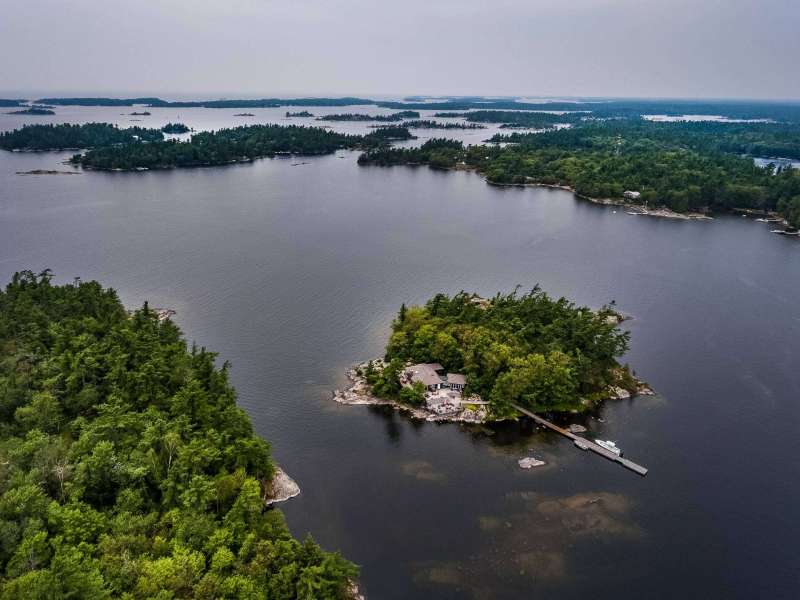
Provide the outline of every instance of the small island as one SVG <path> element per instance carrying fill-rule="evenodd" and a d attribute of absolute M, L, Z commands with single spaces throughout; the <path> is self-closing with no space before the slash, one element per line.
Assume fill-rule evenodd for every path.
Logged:
<path fill-rule="evenodd" d="M 237 113 L 232 116 L 239 117 L 254 117 L 255 115 L 254 113 L 244 112 L 242 113 Z"/>
<path fill-rule="evenodd" d="M 302 117 L 314 117 L 314 115 L 310 112 L 306 110 L 302 110 L 304 111 L 295 112 L 291 112 L 287 111 L 285 115 L 287 118 Z"/>
<path fill-rule="evenodd" d="M 34 106 L 16 111 L 11 111 L 6 114 L 31 115 L 56 115 L 55 111 L 54 111 L 49 108 L 41 106 Z"/>
<path fill-rule="evenodd" d="M 407 119 L 419 119 L 420 113 L 416 111 L 409 110 L 396 112 L 388 115 L 373 115 L 358 113 L 331 114 L 318 117 L 318 120 L 327 121 L 355 121 L 398 122 Z"/>
<path fill-rule="evenodd" d="M 456 421 L 478 423 L 515 417 L 517 413 L 513 403 L 535 412 L 583 412 L 595 409 L 603 400 L 625 398 L 640 394 L 653 394 L 648 386 L 634 376 L 629 367 L 618 360 L 627 350 L 630 335 L 617 329 L 623 317 L 609 306 L 596 311 L 575 305 L 563 298 L 553 299 L 536 286 L 531 292 L 521 295 L 516 292 L 487 299 L 463 292 L 450 296 L 438 294 L 423 306 L 402 307 L 392 324 L 392 332 L 383 359 L 364 362 L 347 373 L 353 384 L 348 390 L 335 392 L 335 399 L 342 404 L 389 404 L 429 421 Z"/>
<path fill-rule="evenodd" d="M 411 120 L 401 122 L 400 126 L 409 128 L 430 129 L 441 129 L 445 130 L 462 129 L 468 130 L 481 129 L 485 129 L 485 126 L 477 123 L 444 123 L 432 120 Z"/>
<path fill-rule="evenodd" d="M 148 111 L 145 111 L 141 112 L 133 112 L 129 113 L 131 117 L 132 116 L 151 116 L 151 113 Z"/>
<path fill-rule="evenodd" d="M 365 137 L 377 140 L 388 141 L 398 141 L 416 139 L 416 138 L 405 126 L 374 126 L 372 132 Z"/>
<path fill-rule="evenodd" d="M 182 134 L 187 133 L 193 130 L 186 125 L 182 123 L 171 123 L 171 122 L 161 128 L 161 131 L 166 134 Z"/>

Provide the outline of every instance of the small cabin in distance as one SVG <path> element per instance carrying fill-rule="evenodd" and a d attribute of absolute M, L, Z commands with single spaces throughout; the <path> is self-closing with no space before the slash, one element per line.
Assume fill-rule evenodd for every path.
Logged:
<path fill-rule="evenodd" d="M 623 197 L 628 200 L 637 201 L 641 200 L 641 193 L 638 191 L 634 191 L 628 190 L 623 193 Z"/>

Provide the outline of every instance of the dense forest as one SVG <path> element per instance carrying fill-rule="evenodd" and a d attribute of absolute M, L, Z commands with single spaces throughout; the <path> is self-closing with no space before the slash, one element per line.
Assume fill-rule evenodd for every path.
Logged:
<path fill-rule="evenodd" d="M 421 113 L 414 111 L 402 111 L 387 115 L 373 115 L 358 113 L 348 113 L 324 115 L 318 118 L 318 120 L 327 121 L 365 121 L 388 122 L 398 122 L 407 119 L 419 118 Z"/>
<path fill-rule="evenodd" d="M 609 397 L 608 386 L 621 386 L 635 393 L 638 383 L 616 359 L 627 350 L 629 334 L 619 331 L 608 317 L 614 312 L 608 308 L 595 312 L 585 307 L 578 307 L 563 298 L 553 299 L 537 287 L 528 293 L 499 295 L 486 302 L 463 292 L 451 297 L 439 293 L 423 306 L 402 307 L 392 326 L 392 333 L 386 349 L 386 368 L 366 373 L 376 395 L 412 401 L 412 393 L 401 393 L 398 375 L 406 363 L 440 363 L 447 371 L 464 373 L 467 377 L 467 394 L 476 393 L 491 402 L 492 414 L 497 417 L 514 413 L 508 403 L 515 402 L 536 411 L 584 410 Z"/>
<path fill-rule="evenodd" d="M 180 134 L 187 133 L 192 131 L 188 126 L 182 123 L 169 123 L 160 129 L 162 132 L 168 134 Z"/>
<path fill-rule="evenodd" d="M 121 129 L 113 125 L 105 123 L 87 123 L 79 125 L 68 124 L 50 125 L 25 125 L 20 129 L 0 134 L 0 148 L 8 150 L 40 150 L 93 148 L 118 144 L 127 144 L 139 141 L 159 141 L 163 139 L 163 134 L 159 130 L 136 127 Z"/>
<path fill-rule="evenodd" d="M 800 226 L 800 171 L 788 168 L 759 167 L 741 153 L 769 145 L 791 151 L 799 145 L 800 137 L 793 134 L 797 126 L 778 124 L 654 123 L 638 120 L 588 122 L 580 126 L 537 134 L 518 134 L 495 137 L 492 141 L 513 142 L 504 146 L 465 146 L 451 140 L 431 140 L 415 149 L 375 148 L 358 158 L 361 165 L 427 164 L 439 168 L 451 168 L 460 165 L 478 169 L 490 183 L 567 185 L 586 197 L 621 200 L 625 190 L 640 191 L 642 201 L 651 207 L 664 206 L 679 212 L 742 208 L 779 211 L 794 228 Z"/>
<path fill-rule="evenodd" d="M 21 272 L 0 294 L 0 596 L 3 600 L 100 599 L 260 599 L 289 600 L 348 599 L 357 569 L 338 555 L 325 552 L 309 538 L 300 543 L 291 536 L 279 511 L 264 507 L 265 486 L 274 471 L 269 445 L 254 434 L 249 418 L 236 404 L 236 396 L 228 381 L 228 364 L 217 369 L 213 352 L 187 346 L 178 328 L 169 320 L 160 320 L 148 306 L 128 315 L 114 292 L 92 281 L 53 286 L 49 273 Z"/>
<path fill-rule="evenodd" d="M 346 135 L 315 127 L 268 125 L 253 125 L 193 134 L 189 141 L 181 142 L 174 140 L 151 143 L 136 143 L 98 148 L 72 157 L 72 162 L 92 169 L 151 169 L 221 165 L 281 154 L 317 155 L 331 153 L 341 148 L 369 148 L 379 143 L 378 137 Z"/>

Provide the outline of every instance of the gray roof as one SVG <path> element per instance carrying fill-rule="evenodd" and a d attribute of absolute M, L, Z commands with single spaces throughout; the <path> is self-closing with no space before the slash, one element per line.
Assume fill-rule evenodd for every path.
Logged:
<path fill-rule="evenodd" d="M 441 377 L 436 372 L 436 367 L 442 368 L 441 366 L 436 364 L 416 364 L 407 368 L 406 372 L 410 374 L 410 378 L 412 382 L 420 382 L 427 387 L 427 386 L 440 384 L 442 381 Z"/>
<path fill-rule="evenodd" d="M 447 373 L 447 381 L 449 384 L 466 385 L 466 376 L 462 374 L 454 373 Z"/>

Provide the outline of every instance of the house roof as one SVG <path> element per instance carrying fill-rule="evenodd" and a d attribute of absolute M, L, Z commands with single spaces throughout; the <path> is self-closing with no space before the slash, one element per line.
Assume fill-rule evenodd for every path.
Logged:
<path fill-rule="evenodd" d="M 454 373 L 447 373 L 447 381 L 449 384 L 466 385 L 466 376 L 462 374 Z"/>
<path fill-rule="evenodd" d="M 437 364 L 417 364 L 409 367 L 408 366 L 407 373 L 410 373 L 410 378 L 412 382 L 420 382 L 426 386 L 435 385 L 441 383 L 442 379 L 436 372 L 436 367 L 442 368 Z"/>

